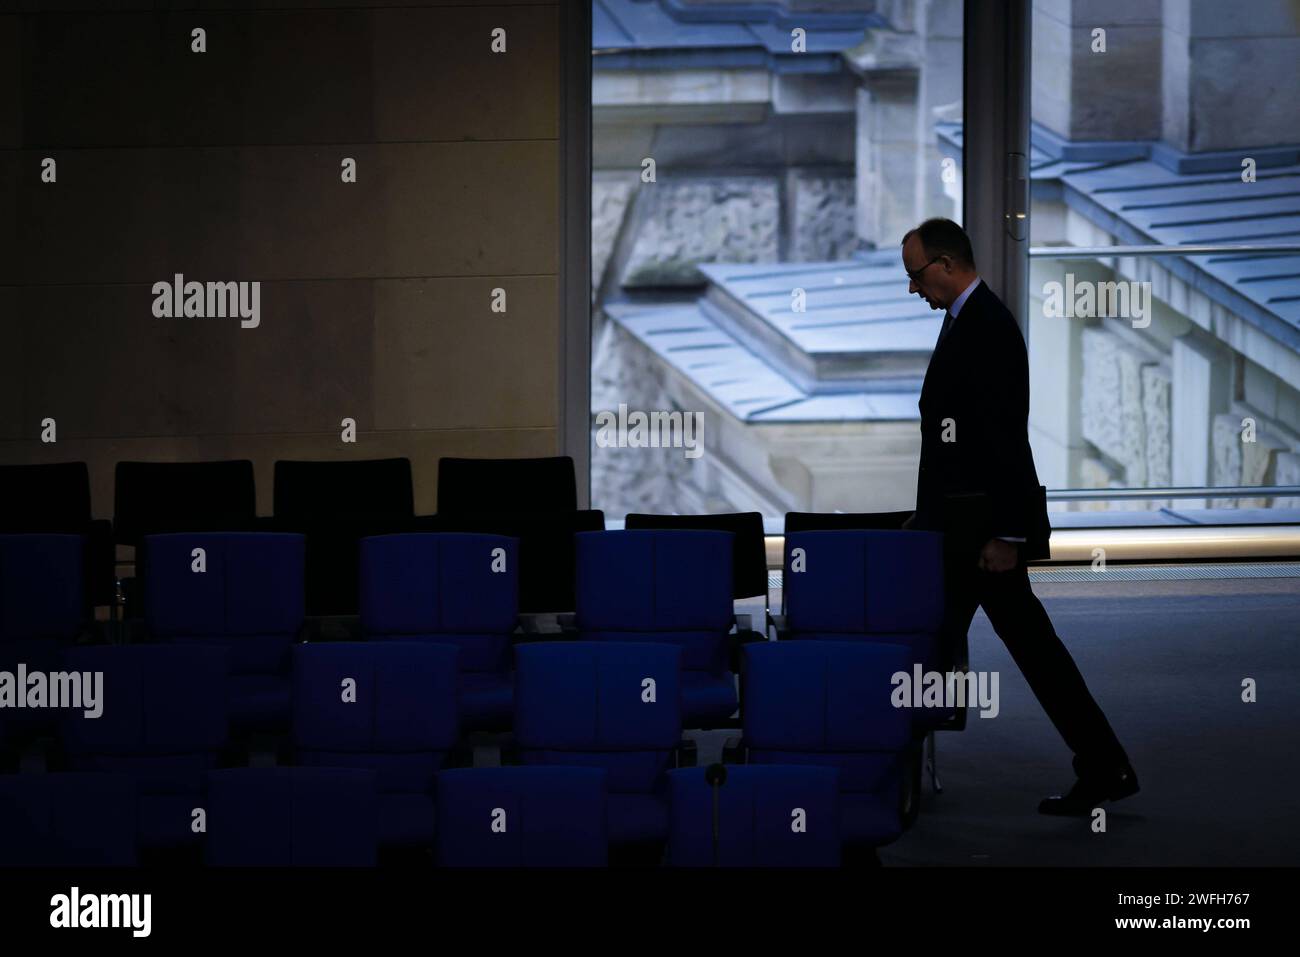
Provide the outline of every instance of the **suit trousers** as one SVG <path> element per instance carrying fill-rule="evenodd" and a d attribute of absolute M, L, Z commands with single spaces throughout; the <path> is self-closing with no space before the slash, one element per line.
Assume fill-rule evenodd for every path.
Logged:
<path fill-rule="evenodd" d="M 950 637 L 965 636 L 977 608 L 982 607 L 1037 699 L 1074 756 L 1073 768 L 1080 778 L 1117 771 L 1129 765 L 1128 757 L 1037 597 L 1033 594 L 1024 562 L 1020 560 L 1012 570 L 996 573 L 978 569 L 979 549 L 971 546 L 949 549 L 945 566 L 946 632 Z"/>

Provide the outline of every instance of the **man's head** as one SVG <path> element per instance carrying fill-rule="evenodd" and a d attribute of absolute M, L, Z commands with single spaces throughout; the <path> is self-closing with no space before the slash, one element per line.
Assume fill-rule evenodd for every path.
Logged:
<path fill-rule="evenodd" d="M 935 310 L 946 310 L 977 276 L 970 240 L 961 226 L 948 219 L 935 218 L 927 220 L 904 235 L 902 243 L 902 259 L 909 278 L 909 292 L 917 294 Z"/>

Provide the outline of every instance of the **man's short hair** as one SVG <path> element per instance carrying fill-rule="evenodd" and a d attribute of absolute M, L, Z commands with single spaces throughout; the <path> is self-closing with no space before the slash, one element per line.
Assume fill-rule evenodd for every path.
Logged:
<path fill-rule="evenodd" d="M 930 218 L 906 233 L 901 241 L 904 245 L 912 235 L 918 236 L 926 256 L 931 259 L 941 256 L 948 256 L 954 261 L 974 270 L 975 264 L 970 239 L 961 226 L 951 220 L 944 218 Z"/>

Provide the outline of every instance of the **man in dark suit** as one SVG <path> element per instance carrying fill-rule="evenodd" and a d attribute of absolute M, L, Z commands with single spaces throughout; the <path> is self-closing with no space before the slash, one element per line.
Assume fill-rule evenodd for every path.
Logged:
<path fill-rule="evenodd" d="M 964 635 L 978 606 L 984 609 L 1040 703 L 1073 753 L 1077 781 L 1068 793 L 1041 801 L 1040 813 L 1087 816 L 1102 801 L 1123 798 L 1139 790 L 1136 776 L 1125 753 L 1029 583 L 1025 561 L 1046 556 L 1050 526 L 1027 435 L 1029 396 L 1027 349 L 1015 318 L 976 273 L 970 241 L 960 226 L 947 219 L 931 219 L 905 235 L 901 250 L 910 290 L 946 316 L 919 397 L 922 439 L 916 511 L 905 526 L 944 531 L 948 558 L 945 587 L 950 635 Z"/>

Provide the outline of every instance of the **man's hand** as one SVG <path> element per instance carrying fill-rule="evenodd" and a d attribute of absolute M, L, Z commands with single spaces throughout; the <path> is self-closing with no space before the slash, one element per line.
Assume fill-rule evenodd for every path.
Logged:
<path fill-rule="evenodd" d="M 1009 571 L 1017 565 L 1019 544 L 998 539 L 990 539 L 983 547 L 977 566 L 982 570 L 997 573 Z"/>

